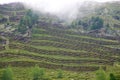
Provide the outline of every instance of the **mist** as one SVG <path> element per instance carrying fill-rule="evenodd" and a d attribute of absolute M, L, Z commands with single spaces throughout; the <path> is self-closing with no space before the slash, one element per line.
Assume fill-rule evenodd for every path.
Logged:
<path fill-rule="evenodd" d="M 15 2 L 23 2 L 26 6 L 27 7 L 28 7 L 41 12 L 45 12 L 56 15 L 61 18 L 75 19 L 76 18 L 79 11 L 80 6 L 82 9 L 83 7 L 81 6 L 85 6 L 91 8 L 89 9 L 96 7 L 97 5 L 97 3 L 101 3 L 101 4 L 105 2 L 116 1 L 120 1 L 120 0 L 28 0 L 30 1 L 26 0 L 0 0 L 0 4 Z M 85 15 L 81 13 L 81 16 Z M 86 3 L 89 2 L 90 2 L 90 4 Z M 85 5 L 90 5 L 90 7 L 88 6 Z"/>

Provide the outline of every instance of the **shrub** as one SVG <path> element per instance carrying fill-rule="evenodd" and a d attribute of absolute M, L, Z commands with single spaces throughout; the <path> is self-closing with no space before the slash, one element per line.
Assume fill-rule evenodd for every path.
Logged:
<path fill-rule="evenodd" d="M 63 74 L 62 70 L 58 70 L 57 78 L 63 78 Z"/>
<path fill-rule="evenodd" d="M 44 69 L 40 69 L 39 66 L 35 66 L 32 72 L 33 74 L 33 79 L 31 80 L 44 80 L 44 71 L 45 73 Z"/>
<path fill-rule="evenodd" d="M 13 80 L 13 72 L 11 68 L 9 67 L 7 68 L 3 71 L 2 78 L 1 80 Z"/>
<path fill-rule="evenodd" d="M 96 80 L 106 80 L 107 79 L 105 71 L 101 68 L 96 72 Z"/>
<path fill-rule="evenodd" d="M 116 80 L 116 79 L 113 73 L 110 73 L 110 80 Z"/>
<path fill-rule="evenodd" d="M 99 17 L 92 17 L 91 22 L 91 30 L 100 29 L 102 28 L 104 23 L 103 19 L 102 19 Z"/>

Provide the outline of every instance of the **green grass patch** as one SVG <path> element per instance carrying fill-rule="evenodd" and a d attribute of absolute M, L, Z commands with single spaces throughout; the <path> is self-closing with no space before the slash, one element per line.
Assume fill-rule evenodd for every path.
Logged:
<path fill-rule="evenodd" d="M 63 74 L 62 78 L 58 79 L 60 78 L 57 78 L 59 72 L 59 68 L 58 70 L 50 69 L 45 69 L 45 74 L 44 75 L 45 77 L 49 77 L 50 79 L 51 80 L 84 80 L 88 78 L 90 79 L 88 80 L 95 80 L 95 73 L 93 72 L 78 72 L 66 71 L 62 70 L 62 76 Z M 31 73 L 34 67 L 12 67 L 14 78 L 14 80 L 32 80 L 32 75 L 31 77 L 32 73 Z M 0 69 L 0 74 L 1 72 L 2 74 L 4 69 Z M 40 69 L 42 69 L 41 67 Z M 0 75 L 1 77 L 1 74 Z"/>
<path fill-rule="evenodd" d="M 101 41 L 110 42 L 118 43 L 119 42 L 115 40 L 111 40 L 100 38 L 96 38 L 87 36 L 83 36 L 79 35 L 81 36 L 76 35 L 72 35 L 66 34 L 67 36 L 80 38 L 88 39 L 97 40 Z"/>
<path fill-rule="evenodd" d="M 6 62 L 19 61 L 26 61 L 35 62 L 39 62 L 37 60 L 31 59 L 27 57 L 23 57 L 19 56 L 20 57 L 9 57 L 11 58 L 7 57 L 0 58 L 0 62 Z"/>
<path fill-rule="evenodd" d="M 33 37 L 52 37 L 50 35 L 46 34 L 32 34 Z"/>
<path fill-rule="evenodd" d="M 25 54 L 30 56 L 31 54 L 31 56 L 42 57 L 54 59 L 67 60 L 103 60 L 105 59 L 93 58 L 88 57 L 82 58 L 78 56 L 78 57 L 67 56 L 55 55 L 49 55 L 36 53 L 31 52 L 24 50 L 15 49 L 11 49 L 9 50 L 5 50 L 0 52 L 0 54 L 4 54 L 2 53 L 7 54 L 8 54 L 8 53 L 12 55 L 20 55 L 20 54 L 24 55 Z M 26 57 L 21 57 L 24 58 Z M 16 57 L 16 59 L 17 59 L 17 58 Z M 1 60 L 2 60 L 2 59 L 1 58 Z"/>

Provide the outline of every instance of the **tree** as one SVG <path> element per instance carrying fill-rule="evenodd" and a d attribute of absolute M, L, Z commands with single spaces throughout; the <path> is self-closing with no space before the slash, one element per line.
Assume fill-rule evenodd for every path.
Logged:
<path fill-rule="evenodd" d="M 39 66 L 36 65 L 33 70 L 32 72 L 33 74 L 33 79 L 31 80 L 44 80 L 44 69 L 40 69 Z"/>
<path fill-rule="evenodd" d="M 90 28 L 91 30 L 100 29 L 102 28 L 104 23 L 103 21 L 104 20 L 98 17 L 92 17 L 91 22 L 91 27 Z"/>
<path fill-rule="evenodd" d="M 33 25 L 36 24 L 37 20 L 38 22 L 39 16 L 37 14 L 33 13 L 33 11 L 29 9 L 26 14 L 26 15 L 29 19 L 30 22 L 32 22 L 28 24 L 29 28 L 32 28 Z"/>
<path fill-rule="evenodd" d="M 113 73 L 110 73 L 110 80 L 116 80 L 116 79 Z"/>
<path fill-rule="evenodd" d="M 96 73 L 96 80 L 106 80 L 106 74 L 104 70 L 100 67 L 100 68 Z"/>
<path fill-rule="evenodd" d="M 27 30 L 32 28 L 37 22 L 39 18 L 40 17 L 36 14 L 32 12 L 33 11 L 29 9 L 26 13 L 26 15 L 22 17 L 19 23 L 18 27 L 18 31 L 22 33 L 25 33 Z"/>
<path fill-rule="evenodd" d="M 13 72 L 11 68 L 9 67 L 7 68 L 3 71 L 2 78 L 1 80 L 13 80 Z"/>
<path fill-rule="evenodd" d="M 27 26 L 28 22 L 27 19 L 28 21 L 27 17 L 23 16 L 25 17 L 21 17 L 23 18 L 21 19 L 19 24 L 18 27 L 18 32 L 21 32 L 23 35 L 27 30 Z"/>

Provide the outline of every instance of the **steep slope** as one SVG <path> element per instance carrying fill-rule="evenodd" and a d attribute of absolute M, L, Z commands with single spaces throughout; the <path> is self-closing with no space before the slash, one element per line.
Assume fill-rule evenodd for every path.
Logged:
<path fill-rule="evenodd" d="M 94 33 L 100 35 L 107 36 L 105 35 L 110 36 L 120 36 L 120 11 L 119 13 L 120 9 L 120 2 L 118 1 L 114 2 L 110 2 L 102 3 L 96 3 L 88 2 L 82 6 L 83 7 L 79 9 L 79 11 L 78 16 L 76 20 L 73 20 L 72 25 L 72 29 L 75 29 L 75 31 L 77 27 L 77 31 L 78 31 L 86 33 L 86 31 L 88 32 L 92 32 L 94 35 Z"/>
<path fill-rule="evenodd" d="M 0 36 L 1 36 L 0 41 L 1 42 L 0 49 L 0 67 L 4 67 L 9 65 L 17 67 L 21 66 L 24 67 L 28 67 L 36 65 L 36 64 L 40 66 L 40 67 L 56 69 L 61 68 L 59 69 L 74 71 L 94 71 L 98 69 L 101 65 L 105 70 L 107 66 L 113 66 L 114 63 L 120 61 L 120 53 L 119 55 L 120 49 L 120 42 L 119 42 L 117 37 L 109 36 L 105 36 L 97 37 L 94 35 L 84 33 L 80 33 L 69 30 L 68 28 L 58 23 L 56 24 L 44 21 L 45 20 L 41 21 L 41 17 L 40 19 L 36 25 L 31 29 L 32 33 L 31 37 L 17 35 L 16 31 L 17 25 L 18 25 L 21 18 L 17 20 L 19 21 L 11 21 L 10 19 L 10 24 L 12 23 L 11 28 L 9 25 L 6 30 L 4 23 L 5 24 L 7 24 L 7 21 L 1 23 L 0 25 L 2 29 Z M 19 7 L 21 8 L 17 10 L 12 8 L 12 6 L 6 7 L 8 6 L 3 5 L 2 8 L 4 8 L 4 15 L 2 12 L 3 17 L 1 18 L 2 20 L 4 16 L 9 21 L 11 15 L 7 15 L 10 17 L 6 17 L 6 15 L 8 10 L 6 9 L 10 9 L 9 13 L 16 12 L 14 13 L 20 12 L 21 15 L 24 16 L 26 9 Z M 6 37 L 8 39 L 3 39 L 2 36 Z M 22 15 L 21 12 L 25 12 Z M 9 43 L 6 42 L 9 40 Z M 12 4 L 7 4 L 10 5 Z M 18 16 L 20 15 L 15 15 Z M 9 28 L 10 30 L 7 29 Z"/>

